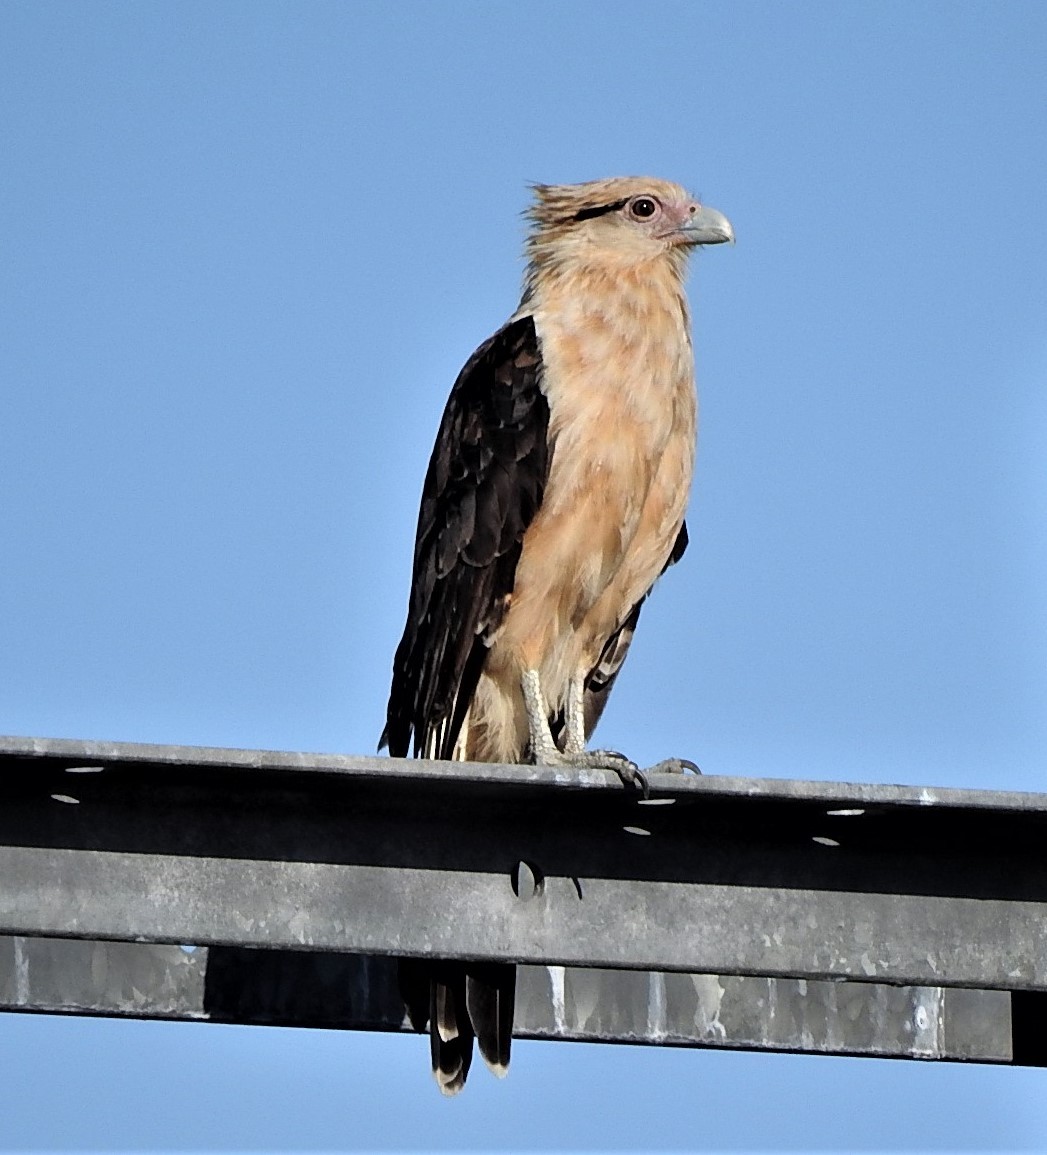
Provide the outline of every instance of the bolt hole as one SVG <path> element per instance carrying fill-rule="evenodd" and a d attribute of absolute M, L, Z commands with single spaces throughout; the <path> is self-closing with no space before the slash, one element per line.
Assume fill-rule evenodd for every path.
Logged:
<path fill-rule="evenodd" d="M 512 886 L 515 896 L 523 902 L 541 894 L 544 886 L 544 877 L 539 869 L 533 864 L 520 860 L 513 869 L 511 877 Z"/>

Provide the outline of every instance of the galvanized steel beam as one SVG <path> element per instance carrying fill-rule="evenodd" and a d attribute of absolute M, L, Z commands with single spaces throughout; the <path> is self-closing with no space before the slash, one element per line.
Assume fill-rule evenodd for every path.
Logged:
<path fill-rule="evenodd" d="M 287 967 L 303 948 L 345 967 L 345 954 L 368 957 L 373 982 L 394 955 L 503 959 L 531 965 L 521 978 L 520 1033 L 539 1037 L 620 1039 L 1011 1060 L 1009 1011 L 1011 990 L 1035 1010 L 1047 989 L 1047 795 L 710 777 L 659 777 L 647 803 L 601 772 L 577 775 L 550 769 L 108 743 L 0 738 L 0 932 L 24 952 L 62 950 L 48 938 L 164 943 L 212 946 L 208 971 L 256 946 Z M 157 1013 L 172 976 L 202 964 L 180 951 L 146 995 L 141 1014 Z M 47 1009 L 46 991 L 19 1004 L 15 962 L 1 1005 Z M 106 996 L 95 989 L 79 1009 L 105 1013 Z"/>
<path fill-rule="evenodd" d="M 1014 1062 L 1009 994 L 1005 992 L 887 986 L 878 984 L 560 967 L 519 967 L 514 1035 L 533 1039 L 650 1044 L 1004 1063 Z M 0 936 L 0 1010 L 357 1030 L 410 1030 L 398 992 L 395 959 L 370 956 L 220 947 L 204 948 Z"/>

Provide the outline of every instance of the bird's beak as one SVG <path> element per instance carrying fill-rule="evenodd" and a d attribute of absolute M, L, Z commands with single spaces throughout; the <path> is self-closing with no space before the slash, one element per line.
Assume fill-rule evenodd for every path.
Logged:
<path fill-rule="evenodd" d="M 734 243 L 735 237 L 733 229 L 729 221 L 723 214 L 708 206 L 695 205 L 689 215 L 676 231 L 682 244 L 695 245 L 717 244 L 727 242 Z"/>

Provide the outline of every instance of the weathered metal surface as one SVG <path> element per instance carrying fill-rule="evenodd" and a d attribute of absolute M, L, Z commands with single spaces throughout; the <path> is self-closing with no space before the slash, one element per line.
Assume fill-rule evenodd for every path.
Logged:
<path fill-rule="evenodd" d="M 520 969 L 519 992 L 525 1007 L 525 1031 L 536 1037 L 652 1043 L 852 1055 L 1011 1062 L 1010 996 L 1005 992 L 902 987 L 860 983 L 577 968 L 529 967 Z"/>
<path fill-rule="evenodd" d="M 83 941 L 0 936 L 0 1008 L 14 1010 L 126 1015 L 131 1017 L 204 1019 L 204 985 L 207 951 L 142 944 Z"/>
<path fill-rule="evenodd" d="M 512 892 L 509 870 L 432 871 L 420 868 L 303 862 L 272 862 L 224 858 L 0 846 L 0 929 L 7 933 L 250 946 L 558 963 L 585 966 L 691 970 L 696 964 L 711 972 L 865 978 L 914 985 L 947 984 L 1039 989 L 1045 985 L 1047 950 L 1043 909 L 1038 904 L 917 896 L 598 878 L 582 867 L 567 877 L 546 877 L 542 895 L 522 905 Z"/>
<path fill-rule="evenodd" d="M 91 740 L 0 736 L 0 765 L 12 768 L 32 764 L 87 771 L 106 766 L 201 769 L 220 771 L 284 771 L 388 780 L 455 782 L 466 785 L 473 797 L 476 785 L 558 786 L 568 790 L 608 789 L 621 793 L 620 781 L 613 772 L 569 770 L 539 766 L 435 761 L 320 753 L 185 746 Z M 847 806 L 899 805 L 999 812 L 1023 811 L 1047 815 L 1047 793 L 977 790 L 959 788 L 715 776 L 666 775 L 658 777 L 659 795 L 712 793 L 717 796 L 834 804 L 839 802 L 844 810 L 835 808 L 837 816 L 848 817 Z"/>
<path fill-rule="evenodd" d="M 1010 996 L 1003 992 L 894 987 L 876 984 L 526 966 L 519 969 L 515 1034 L 520 1037 L 596 1042 L 639 1043 L 991 1062 L 1012 1062 Z M 0 937 L 0 1009 L 371 1030 L 408 1030 L 397 988 L 394 959 L 376 957 L 229 948 L 204 948 Z"/>
<path fill-rule="evenodd" d="M 1047 990 L 1047 799 L 1040 795 L 839 784 L 662 777 L 646 805 L 608 774 L 568 775 L 549 769 L 0 738 L 0 933 L 449 957 L 509 959 L 527 963 L 820 979 L 848 978 L 905 985 Z M 514 887 L 520 862 L 529 864 L 538 892 L 528 899 Z"/>

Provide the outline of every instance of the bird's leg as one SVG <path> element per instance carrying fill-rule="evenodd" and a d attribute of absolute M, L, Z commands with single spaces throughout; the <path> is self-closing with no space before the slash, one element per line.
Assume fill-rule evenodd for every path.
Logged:
<path fill-rule="evenodd" d="M 528 723 L 532 758 L 536 765 L 560 765 L 561 753 L 556 746 L 549 724 L 546 704 L 541 687 L 538 670 L 525 670 L 522 675 L 521 683 Z"/>
<path fill-rule="evenodd" d="M 536 765 L 560 766 L 584 769 L 606 769 L 616 772 L 624 785 L 635 786 L 642 791 L 645 798 L 649 796 L 649 786 L 646 777 L 633 762 L 618 752 L 606 750 L 584 751 L 584 712 L 579 702 L 576 711 L 569 698 L 567 724 L 581 727 L 582 733 L 580 744 L 583 748 L 560 751 L 553 739 L 548 720 L 548 709 L 542 689 L 538 670 L 531 669 L 523 672 L 521 683 L 529 727 L 532 759 Z M 568 730 L 568 741 L 572 743 L 577 740 Z M 572 723 L 572 713 L 583 715 Z M 569 696 L 574 697 L 576 692 L 572 689 Z"/>
<path fill-rule="evenodd" d="M 607 769 L 615 771 L 625 785 L 635 785 L 647 798 L 649 794 L 648 774 L 702 772 L 691 760 L 676 758 L 666 759 L 642 771 L 630 760 L 616 751 L 605 750 L 585 751 L 584 695 L 584 676 L 578 675 L 570 679 L 566 707 L 564 749 L 560 751 L 553 738 L 548 719 L 548 706 L 541 688 L 538 670 L 526 670 L 522 676 L 522 688 L 529 728 L 532 758 L 536 765 L 544 765 Z"/>
<path fill-rule="evenodd" d="M 564 752 L 570 754 L 582 752 L 585 748 L 584 683 L 583 676 L 575 675 L 569 680 L 566 708 L 566 718 Z"/>

